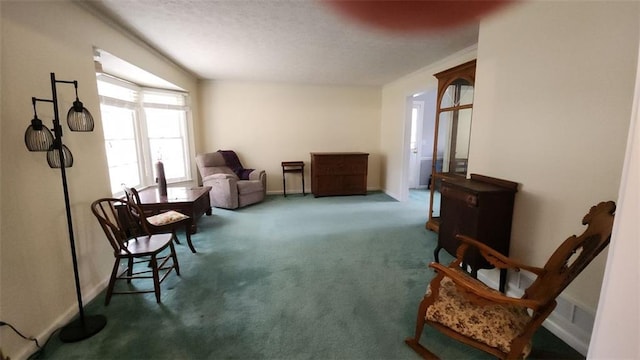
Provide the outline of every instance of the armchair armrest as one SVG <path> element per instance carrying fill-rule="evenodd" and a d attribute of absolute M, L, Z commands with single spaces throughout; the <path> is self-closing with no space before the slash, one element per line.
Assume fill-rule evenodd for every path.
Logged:
<path fill-rule="evenodd" d="M 544 271 L 542 268 L 526 265 L 504 255 L 485 244 L 478 241 L 468 236 L 462 235 L 456 235 L 456 238 L 461 241 L 461 245 L 458 248 L 456 253 L 457 261 L 462 262 L 463 260 L 465 251 L 471 246 L 477 248 L 483 257 L 491 264 L 497 268 L 502 269 L 513 269 L 516 271 L 523 269 L 540 276 Z"/>
<path fill-rule="evenodd" d="M 266 196 L 267 184 L 267 178 L 265 170 L 257 169 L 256 169 L 249 174 L 249 179 L 252 180 L 256 180 L 262 182 L 263 192 Z"/>
<path fill-rule="evenodd" d="M 509 297 L 498 291 L 489 287 L 480 281 L 470 276 L 458 268 L 457 265 L 449 265 L 454 267 L 448 267 L 438 263 L 433 262 L 428 265 L 438 272 L 452 280 L 460 290 L 464 292 L 473 301 L 479 303 L 497 303 L 507 305 L 523 306 L 535 310 L 537 310 L 545 304 L 540 301 L 531 299 Z M 441 279 L 439 276 L 434 279 Z"/>

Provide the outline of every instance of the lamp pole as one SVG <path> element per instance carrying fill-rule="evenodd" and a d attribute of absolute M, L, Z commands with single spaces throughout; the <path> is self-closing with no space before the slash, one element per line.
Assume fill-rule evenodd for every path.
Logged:
<path fill-rule="evenodd" d="M 68 231 L 71 253 L 74 276 L 77 301 L 79 313 L 78 319 L 72 321 L 63 327 L 59 335 L 62 342 L 76 342 L 90 337 L 101 331 L 106 324 L 106 318 L 102 315 L 85 316 L 82 297 L 72 219 L 70 202 L 66 172 L 66 168 L 72 166 L 73 160 L 71 152 L 69 151 L 65 153 L 65 147 L 62 140 L 63 133 L 59 115 L 58 102 L 56 84 L 60 83 L 75 84 L 77 97 L 77 81 L 72 81 L 56 80 L 54 73 L 50 73 L 51 80 L 52 100 L 44 99 L 32 98 L 35 113 L 35 102 L 40 101 L 49 102 L 53 103 L 54 112 L 53 127 L 53 142 L 47 151 L 49 167 L 60 167 L 65 205 Z M 37 149 L 32 149 L 27 141 L 27 135 L 25 135 L 25 140 L 30 151 L 43 151 L 47 144 L 43 143 L 42 147 Z M 91 118 L 90 131 L 93 131 L 93 119 Z M 70 124 L 70 129 L 79 128 L 76 124 L 72 128 Z M 56 151 L 59 162 L 55 162 Z M 80 103 L 81 111 L 86 111 Z M 77 113 L 78 111 L 74 102 L 74 108 Z M 82 126 L 83 130 L 88 127 Z"/>

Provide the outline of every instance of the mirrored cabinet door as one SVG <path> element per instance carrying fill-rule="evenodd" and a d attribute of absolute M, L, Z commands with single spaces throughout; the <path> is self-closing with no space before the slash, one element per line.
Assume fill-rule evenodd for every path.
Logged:
<path fill-rule="evenodd" d="M 470 142 L 476 61 L 474 60 L 433 75 L 438 79 L 438 95 L 436 113 L 432 170 L 431 174 L 429 206 L 429 215 L 426 225 L 427 229 L 438 232 L 439 228 L 440 192 L 440 185 L 443 178 L 451 177 L 458 178 L 466 178 Z"/>

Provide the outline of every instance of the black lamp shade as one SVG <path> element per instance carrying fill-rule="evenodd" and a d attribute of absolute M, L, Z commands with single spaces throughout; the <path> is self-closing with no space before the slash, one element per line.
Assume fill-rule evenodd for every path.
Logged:
<path fill-rule="evenodd" d="M 24 138 L 26 147 L 30 151 L 48 151 L 52 146 L 54 142 L 53 136 L 51 132 L 47 127 L 43 126 L 42 121 L 36 117 L 31 121 L 31 125 L 26 129 Z"/>
<path fill-rule="evenodd" d="M 76 99 L 67 114 L 67 122 L 69 127 L 71 131 L 86 132 L 93 131 L 94 127 L 94 120 L 91 114 L 83 105 L 80 101 Z"/>
<path fill-rule="evenodd" d="M 47 151 L 47 162 L 51 168 L 62 168 L 62 163 L 60 156 L 59 149 L 53 146 Z M 72 167 L 73 163 L 73 156 L 71 152 L 67 146 L 63 144 L 62 149 L 64 161 L 64 167 L 68 168 Z"/>

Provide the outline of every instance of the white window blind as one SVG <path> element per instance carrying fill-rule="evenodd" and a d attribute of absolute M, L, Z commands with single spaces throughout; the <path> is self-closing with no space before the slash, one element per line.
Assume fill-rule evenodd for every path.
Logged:
<path fill-rule="evenodd" d="M 132 187 L 142 187 L 154 184 L 156 177 L 154 164 L 161 159 L 164 164 L 165 174 L 169 183 L 190 180 L 189 155 L 189 140 L 187 126 L 190 113 L 188 93 L 168 90 L 145 88 L 101 73 L 98 77 L 98 90 L 100 98 L 105 145 L 107 156 L 112 194 L 116 194 L 122 192 L 122 184 Z"/>

